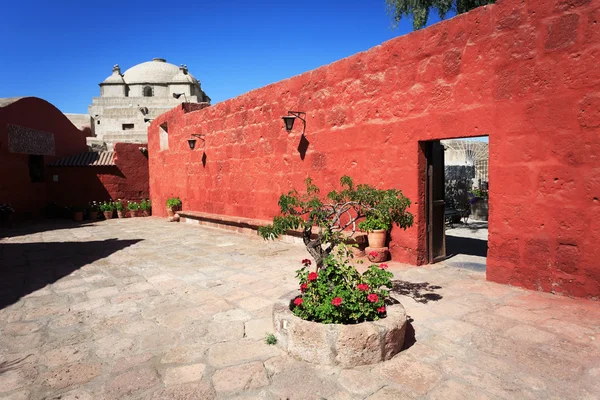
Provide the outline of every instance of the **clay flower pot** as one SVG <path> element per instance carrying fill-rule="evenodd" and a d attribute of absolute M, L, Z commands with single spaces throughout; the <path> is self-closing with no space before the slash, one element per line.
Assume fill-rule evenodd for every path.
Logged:
<path fill-rule="evenodd" d="M 143 210 L 142 212 L 142 216 L 145 217 L 149 217 L 151 214 L 150 210 Z"/>
<path fill-rule="evenodd" d="M 168 217 L 174 217 L 174 215 L 175 213 L 173 208 L 171 207 L 167 207 L 167 211 Z"/>
<path fill-rule="evenodd" d="M 374 248 L 381 248 L 385 247 L 387 236 L 387 230 L 375 230 L 373 231 L 368 233 L 368 237 L 369 247 Z"/>
<path fill-rule="evenodd" d="M 106 219 L 112 219 L 113 217 L 113 211 L 104 211 L 103 214 Z"/>
<path fill-rule="evenodd" d="M 79 211 L 75 211 L 74 213 L 73 211 L 73 220 L 77 222 L 81 222 L 83 219 L 83 212 Z"/>
<path fill-rule="evenodd" d="M 126 212 L 124 211 L 117 211 L 118 218 L 126 218 Z"/>
<path fill-rule="evenodd" d="M 130 210 L 130 216 L 133 218 L 138 217 L 138 215 L 139 211 L 137 210 Z"/>
<path fill-rule="evenodd" d="M 98 212 L 96 211 L 91 211 L 90 210 L 89 215 L 90 220 L 95 221 L 98 219 Z"/>

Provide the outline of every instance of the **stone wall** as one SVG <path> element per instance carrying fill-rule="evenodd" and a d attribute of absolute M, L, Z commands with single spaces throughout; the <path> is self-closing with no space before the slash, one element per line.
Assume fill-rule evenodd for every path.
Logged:
<path fill-rule="evenodd" d="M 162 205 L 169 196 L 181 196 L 185 209 L 237 216 L 265 219 L 277 214 L 277 197 L 291 188 L 300 188 L 305 177 L 312 176 L 325 193 L 336 186 L 340 176 L 347 174 L 381 188 L 396 187 L 414 201 L 411 211 L 416 214 L 416 225 L 406 231 L 392 229 L 391 251 L 395 261 L 424 264 L 426 248 L 424 200 L 425 166 L 420 141 L 489 135 L 490 219 L 487 279 L 538 290 L 592 298 L 600 296 L 600 125 L 600 68 L 596 68 L 600 55 L 600 0 L 499 0 L 496 5 L 481 8 L 387 42 L 372 49 L 201 110 L 187 113 L 181 105 L 154 120 L 149 129 L 150 186 L 156 214 L 165 214 Z M 308 113 L 305 137 L 299 120 L 291 134 L 286 133 L 280 117 L 292 109 Z M 159 126 L 168 121 L 169 150 L 159 151 Z M 192 152 L 186 143 L 191 134 L 205 134 L 207 139 Z"/>

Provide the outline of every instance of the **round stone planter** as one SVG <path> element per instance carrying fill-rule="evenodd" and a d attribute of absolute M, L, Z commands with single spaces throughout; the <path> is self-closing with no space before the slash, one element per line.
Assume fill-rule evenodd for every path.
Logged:
<path fill-rule="evenodd" d="M 296 290 L 281 297 L 275 304 L 273 310 L 273 323 L 278 346 L 293 356 L 302 360 L 323 365 L 337 365 L 347 367 L 370 364 L 391 359 L 401 350 L 405 339 L 406 319 L 406 313 L 404 307 L 400 304 L 395 304 L 387 307 L 387 317 L 380 320 L 351 325 L 333 324 L 325 324 L 303 320 L 295 316 L 290 309 L 290 303 L 299 294 Z"/>

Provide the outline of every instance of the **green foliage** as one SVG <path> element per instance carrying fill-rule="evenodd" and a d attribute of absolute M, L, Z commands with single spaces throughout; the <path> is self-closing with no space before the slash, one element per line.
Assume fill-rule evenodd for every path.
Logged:
<path fill-rule="evenodd" d="M 125 211 L 125 207 L 122 201 L 120 200 L 114 202 L 115 208 L 117 211 Z"/>
<path fill-rule="evenodd" d="M 95 201 L 93 201 L 88 204 L 88 210 L 91 212 L 97 212 L 100 210 L 99 205 L 99 203 Z"/>
<path fill-rule="evenodd" d="M 395 27 L 403 17 L 412 17 L 414 30 L 420 29 L 426 26 L 431 9 L 436 10 L 441 20 L 444 19 L 449 12 L 453 12 L 460 14 L 484 5 L 493 4 L 496 0 L 385 0 L 390 14 L 394 21 Z"/>
<path fill-rule="evenodd" d="M 299 277 L 301 294 L 295 298 L 292 304 L 292 310 L 294 314 L 302 319 L 324 323 L 351 324 L 376 320 L 385 317 L 385 301 L 389 296 L 388 289 L 392 288 L 391 279 L 393 274 L 386 270 L 386 264 L 372 265 L 362 275 L 349 263 L 347 255 L 347 249 L 343 248 L 337 256 L 330 255 L 325 261 L 325 265 L 318 273 L 307 271 L 311 260 L 303 260 L 304 267 L 297 271 L 297 277 Z"/>
<path fill-rule="evenodd" d="M 309 177 L 305 180 L 306 188 L 305 194 L 294 190 L 280 196 L 279 203 L 281 215 L 275 217 L 271 225 L 259 228 L 259 234 L 266 239 L 275 239 L 289 230 L 303 229 L 303 237 L 306 248 L 316 262 L 318 269 L 322 267 L 324 261 L 335 247 L 344 241 L 348 235 L 356 230 L 356 223 L 366 217 L 364 228 L 368 230 L 375 226 L 383 226 L 388 229 L 394 224 L 404 229 L 410 227 L 413 222 L 413 216 L 407 210 L 411 203 L 409 199 L 403 196 L 402 192 L 396 189 L 380 190 L 366 184 L 354 185 L 352 178 L 344 175 L 340 180 L 340 190 L 333 190 L 324 199 L 320 197 L 320 190 Z M 313 235 L 313 228 L 317 228 L 317 232 Z"/>
<path fill-rule="evenodd" d="M 182 203 L 179 197 L 168 198 L 166 204 L 167 208 L 177 208 L 181 207 Z"/>
<path fill-rule="evenodd" d="M 140 204 L 140 206 L 141 210 L 146 211 L 152 210 L 150 209 L 152 208 L 151 201 L 148 199 L 143 199 Z"/>
<path fill-rule="evenodd" d="M 100 210 L 103 212 L 111 212 L 115 210 L 115 205 L 113 202 L 109 202 L 105 201 L 99 205 Z"/>
<path fill-rule="evenodd" d="M 478 189 L 476 188 L 472 190 L 472 192 L 473 196 L 482 199 L 488 199 L 488 191 L 483 189 Z"/>
<path fill-rule="evenodd" d="M 128 202 L 127 206 L 128 210 L 132 211 L 136 211 L 140 210 L 140 204 L 136 202 Z"/>
<path fill-rule="evenodd" d="M 269 345 L 274 345 L 277 343 L 277 339 L 275 335 L 271 333 L 267 333 L 265 339 L 265 343 Z"/>

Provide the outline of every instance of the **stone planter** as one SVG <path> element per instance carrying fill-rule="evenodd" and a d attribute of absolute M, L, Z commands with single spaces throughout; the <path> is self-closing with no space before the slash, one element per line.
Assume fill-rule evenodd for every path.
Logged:
<path fill-rule="evenodd" d="M 488 221 L 488 199 L 480 199 L 471 204 L 471 211 L 470 218 L 474 220 L 484 221 Z"/>
<path fill-rule="evenodd" d="M 404 343 L 406 326 L 406 312 L 401 304 L 387 306 L 387 317 L 380 320 L 351 325 L 333 324 L 325 324 L 303 320 L 295 316 L 290 309 L 290 302 L 298 295 L 298 291 L 293 291 L 281 297 L 273 307 L 273 323 L 278 346 L 293 356 L 302 360 L 323 365 L 337 365 L 348 367 L 370 364 L 391 359 L 400 351 Z"/>

